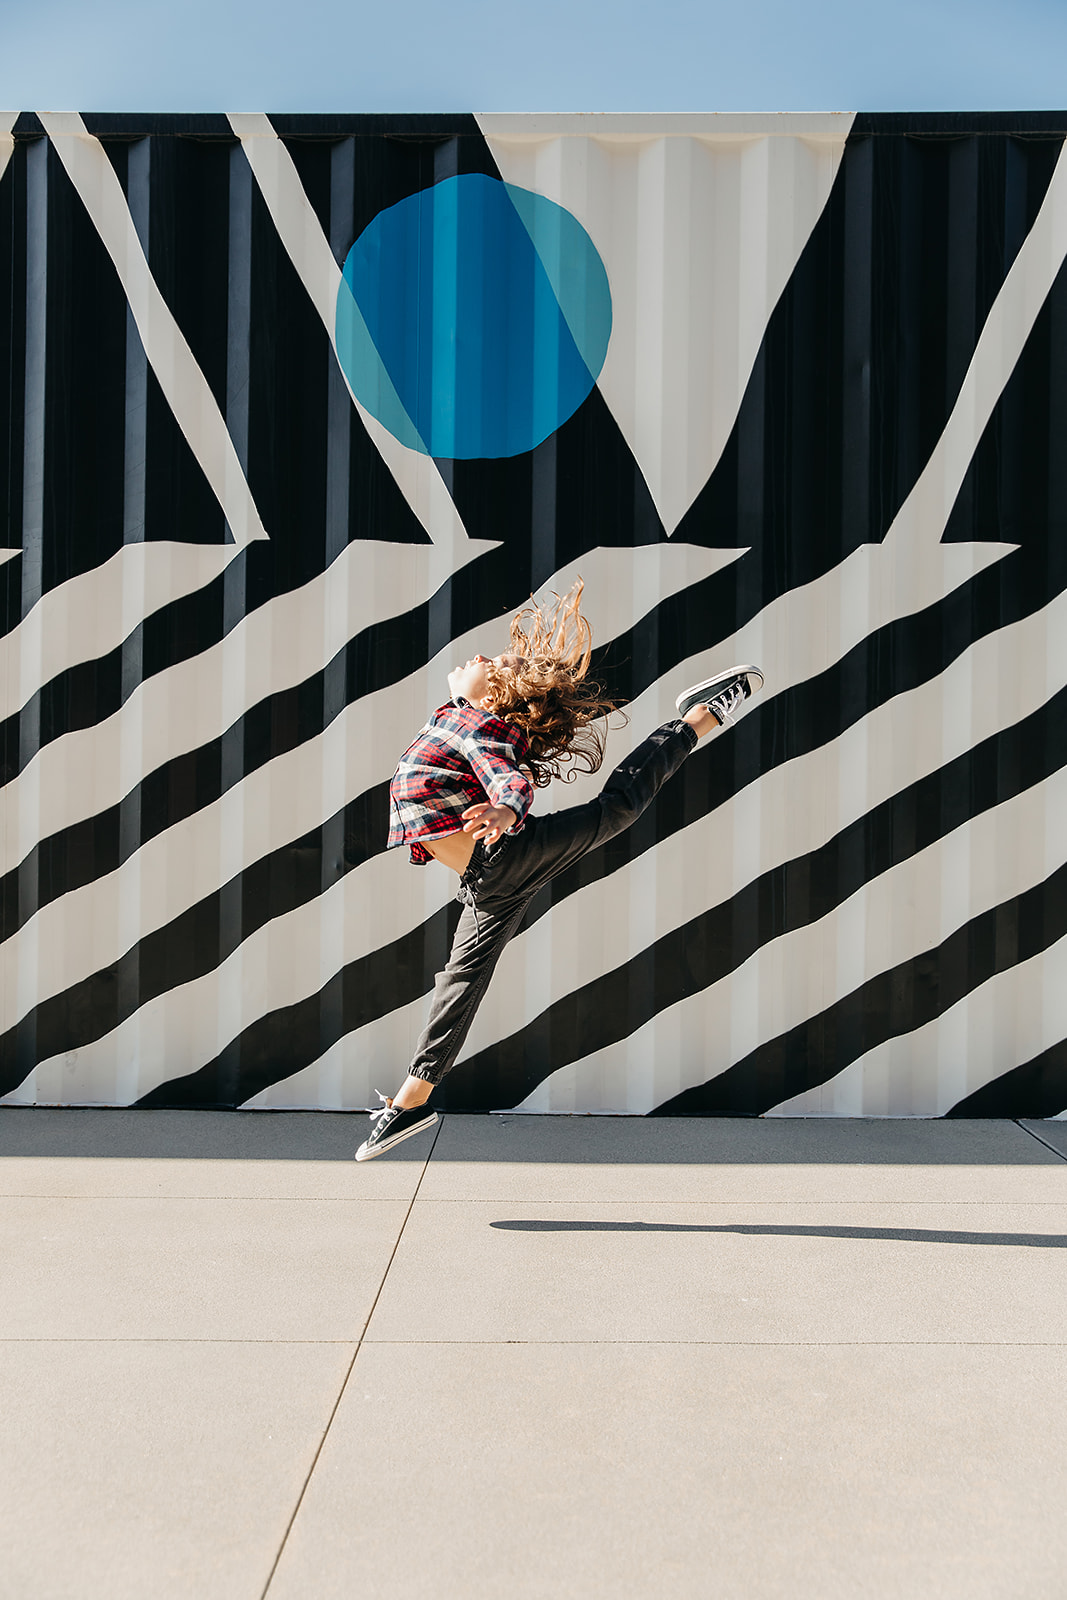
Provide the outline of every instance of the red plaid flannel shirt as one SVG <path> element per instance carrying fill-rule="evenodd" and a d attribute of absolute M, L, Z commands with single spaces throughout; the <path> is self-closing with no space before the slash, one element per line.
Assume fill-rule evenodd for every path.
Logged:
<path fill-rule="evenodd" d="M 463 828 L 461 812 L 479 802 L 508 806 L 517 816 L 517 833 L 534 797 L 533 783 L 518 767 L 530 749 L 524 729 L 470 704 L 461 697 L 438 708 L 402 757 L 390 785 L 390 821 L 387 849 L 409 842 L 411 862 L 422 865 L 433 858 L 417 840 L 451 834 Z"/>

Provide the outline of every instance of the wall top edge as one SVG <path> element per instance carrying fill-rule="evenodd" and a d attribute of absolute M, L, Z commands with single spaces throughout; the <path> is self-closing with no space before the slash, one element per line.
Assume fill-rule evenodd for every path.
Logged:
<path fill-rule="evenodd" d="M 845 137 L 856 116 L 854 111 L 815 114 L 769 113 L 726 114 L 722 113 L 695 114 L 676 113 L 631 115 L 598 113 L 552 114 L 477 114 L 477 122 L 483 133 L 492 138 L 538 141 L 563 137 L 587 137 L 610 140 L 644 139 L 658 135 L 750 138 L 754 136 L 817 137 Z"/>
<path fill-rule="evenodd" d="M 1031 136 L 1067 134 L 1067 110 L 1044 111 L 759 113 L 656 114 L 576 113 L 572 114 L 502 113 L 306 113 L 270 114 L 270 122 L 281 137 L 332 140 L 355 136 L 429 140 L 468 136 L 533 141 L 569 137 L 612 139 L 647 139 L 659 136 L 839 138 L 850 132 L 852 137 L 878 135 L 930 137 L 960 137 L 978 134 Z M 236 142 L 225 113 L 88 113 L 81 113 L 88 132 L 100 138 L 135 139 L 150 136 L 173 136 Z M 0 124 L 20 139 L 43 137 L 44 128 L 34 112 L 0 114 Z"/>

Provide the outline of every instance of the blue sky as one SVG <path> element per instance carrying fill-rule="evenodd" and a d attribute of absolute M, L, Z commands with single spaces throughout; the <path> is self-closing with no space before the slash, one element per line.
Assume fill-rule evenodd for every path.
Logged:
<path fill-rule="evenodd" d="M 0 104 L 14 109 L 401 111 L 758 111 L 958 109 L 1055 109 L 1067 106 L 1067 0 L 774 0 L 455 0 L 297 0 L 1 0 Z"/>

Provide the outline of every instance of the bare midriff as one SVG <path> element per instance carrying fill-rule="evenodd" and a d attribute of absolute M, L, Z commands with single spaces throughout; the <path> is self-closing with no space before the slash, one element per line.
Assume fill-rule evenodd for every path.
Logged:
<path fill-rule="evenodd" d="M 462 876 L 470 862 L 474 847 L 473 835 L 461 831 L 445 835 L 419 839 L 419 843 L 437 860 Z"/>

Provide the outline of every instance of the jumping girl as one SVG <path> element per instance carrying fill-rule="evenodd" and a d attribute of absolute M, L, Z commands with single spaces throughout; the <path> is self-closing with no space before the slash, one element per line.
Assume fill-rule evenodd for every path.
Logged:
<path fill-rule="evenodd" d="M 701 739 L 734 723 L 743 706 L 763 685 L 763 674 L 755 667 L 735 667 L 686 689 L 676 700 L 678 717 L 659 728 L 611 774 L 597 799 L 545 816 L 527 815 L 536 790 L 555 777 L 600 770 L 606 737 L 599 721 L 618 707 L 588 675 L 592 631 L 580 612 L 581 579 L 547 616 L 536 605 L 519 612 L 510 625 L 511 650 L 492 659 L 479 654 L 447 675 L 452 698 L 437 710 L 402 757 L 390 787 L 389 849 L 407 843 L 413 864 L 435 859 L 458 874 L 462 912 L 446 967 L 437 976 L 430 1014 L 406 1079 L 393 1097 L 384 1096 L 372 1132 L 356 1153 L 356 1160 L 369 1160 L 439 1120 L 428 1098 L 455 1062 L 498 960 L 537 891 L 589 851 L 632 825 Z"/>

